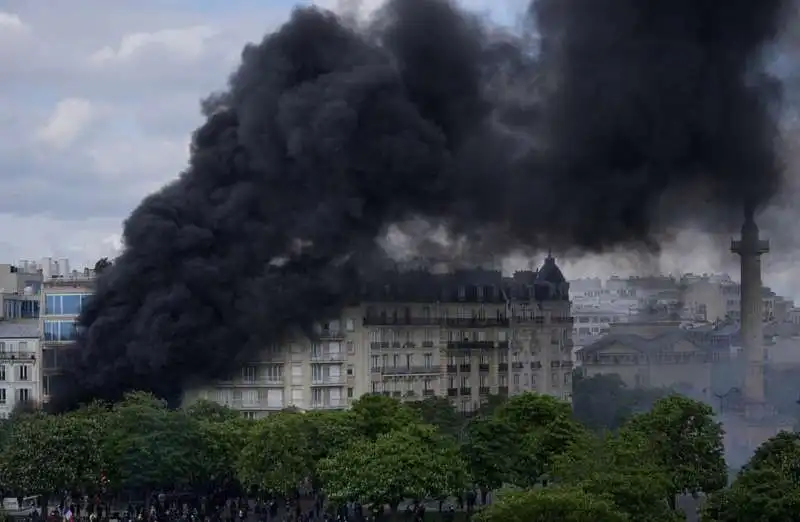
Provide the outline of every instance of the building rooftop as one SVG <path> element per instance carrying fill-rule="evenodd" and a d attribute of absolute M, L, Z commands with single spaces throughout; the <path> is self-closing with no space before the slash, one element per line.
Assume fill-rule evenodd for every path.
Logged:
<path fill-rule="evenodd" d="M 40 338 L 38 323 L 36 320 L 29 322 L 16 322 L 0 321 L 0 339 L 21 339 Z"/>
<path fill-rule="evenodd" d="M 374 275 L 362 285 L 360 299 L 369 302 L 450 302 L 454 303 L 463 302 L 504 303 L 508 300 L 531 301 L 569 300 L 568 290 L 569 286 L 565 280 L 560 283 L 556 283 L 540 278 L 538 271 L 518 271 L 511 277 L 504 277 L 500 271 L 483 269 L 463 270 L 439 274 L 417 269 L 405 271 L 387 271 Z M 559 275 L 560 270 L 554 267 Z"/>

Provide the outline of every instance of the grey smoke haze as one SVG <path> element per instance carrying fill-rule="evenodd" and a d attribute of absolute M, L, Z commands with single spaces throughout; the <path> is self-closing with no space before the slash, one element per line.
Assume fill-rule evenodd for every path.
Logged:
<path fill-rule="evenodd" d="M 195 132 L 189 167 L 175 182 L 145 199 L 124 224 L 124 250 L 111 271 L 99 280 L 95 297 L 81 318 L 80 359 L 67 375 L 76 385 L 61 407 L 89 397 L 114 398 L 129 388 L 147 389 L 173 398 L 188 379 L 221 377 L 255 352 L 345 304 L 376 257 L 376 240 L 391 226 L 421 217 L 458 239 L 469 262 L 548 247 L 569 252 L 600 252 L 621 247 L 651 251 L 688 221 L 713 232 L 737 222 L 745 199 L 765 207 L 781 187 L 781 170 L 774 144 L 780 88 L 762 67 L 762 49 L 775 38 L 785 1 L 742 1 L 538 0 L 531 5 L 526 28 L 513 35 L 445 0 L 392 0 L 365 29 L 325 11 L 298 8 L 285 25 L 243 51 L 241 64 L 225 89 L 202 103 L 208 121 Z"/>

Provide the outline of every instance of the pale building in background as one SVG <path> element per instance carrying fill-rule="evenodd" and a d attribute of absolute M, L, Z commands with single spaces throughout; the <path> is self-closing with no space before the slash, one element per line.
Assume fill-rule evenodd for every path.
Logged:
<path fill-rule="evenodd" d="M 437 275 L 421 271 L 395 272 L 378 284 L 365 287 L 360 305 L 346 308 L 340 316 L 314 325 L 311 332 L 284 346 L 267 349 L 232 378 L 185 391 L 184 403 L 206 398 L 242 411 L 244 415 L 253 419 L 291 406 L 302 410 L 347 408 L 358 397 L 372 393 L 413 401 L 433 396 L 446 397 L 464 414 L 473 413 L 490 394 L 512 395 L 531 390 L 570 400 L 572 389 L 572 319 L 568 284 L 551 256 L 539 271 L 520 272 L 506 279 L 498 271 L 476 270 Z"/>
<path fill-rule="evenodd" d="M 21 403 L 37 403 L 41 401 L 42 395 L 41 368 L 41 353 L 39 341 L 39 330 L 35 321 L 19 322 L 0 321 L 0 419 L 4 419 Z"/>

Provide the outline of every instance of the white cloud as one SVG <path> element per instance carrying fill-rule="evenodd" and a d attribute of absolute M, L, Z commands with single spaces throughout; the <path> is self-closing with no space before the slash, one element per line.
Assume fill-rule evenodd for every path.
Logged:
<path fill-rule="evenodd" d="M 72 144 L 86 129 L 97 115 L 96 109 L 89 100 L 78 98 L 69 98 L 59 101 L 47 122 L 37 133 L 38 139 L 54 147 L 62 149 Z"/>
<path fill-rule="evenodd" d="M 19 16 L 13 13 L 9 13 L 0 11 L 0 32 L 25 31 L 27 27 Z"/>
<path fill-rule="evenodd" d="M 183 28 L 165 29 L 153 32 L 138 32 L 124 35 L 117 47 L 105 46 L 91 55 L 91 61 L 97 64 L 102 64 L 113 61 L 126 61 L 150 49 L 159 52 L 167 52 L 188 60 L 199 59 L 208 48 L 209 40 L 219 35 L 219 30 L 209 26 L 201 25 Z"/>

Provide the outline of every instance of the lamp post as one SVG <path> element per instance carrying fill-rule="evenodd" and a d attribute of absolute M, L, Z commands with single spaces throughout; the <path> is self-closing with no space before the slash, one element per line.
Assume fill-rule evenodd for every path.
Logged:
<path fill-rule="evenodd" d="M 713 393 L 714 397 L 718 399 L 720 403 L 719 408 L 720 414 L 724 413 L 724 405 L 727 398 L 733 393 L 740 393 L 740 389 L 737 387 L 731 387 L 729 390 L 723 393 Z"/>

